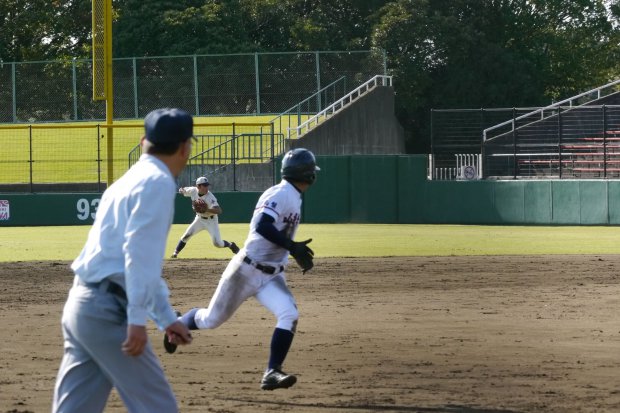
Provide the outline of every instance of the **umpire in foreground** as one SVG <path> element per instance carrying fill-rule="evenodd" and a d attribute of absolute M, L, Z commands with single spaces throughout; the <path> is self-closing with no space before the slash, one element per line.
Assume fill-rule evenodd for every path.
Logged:
<path fill-rule="evenodd" d="M 193 120 L 187 112 L 177 109 L 157 109 L 145 117 L 145 135 L 141 141 L 143 155 L 136 164 L 104 192 L 93 224 L 84 247 L 71 266 L 76 275 L 61 317 L 64 340 L 64 354 L 57 377 L 53 401 L 53 412 L 103 412 L 112 387 L 116 388 L 126 407 L 128 412 L 178 412 L 178 407 L 174 394 L 148 339 L 146 324 L 150 317 L 161 330 L 179 337 L 179 344 L 189 344 L 192 339 L 188 328 L 179 322 L 169 302 L 169 290 L 161 275 L 166 242 L 173 217 L 176 188 L 175 177 L 179 176 L 186 164 L 192 148 Z"/>

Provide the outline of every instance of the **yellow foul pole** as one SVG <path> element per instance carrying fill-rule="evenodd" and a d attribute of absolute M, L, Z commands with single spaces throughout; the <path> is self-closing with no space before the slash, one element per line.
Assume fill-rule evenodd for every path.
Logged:
<path fill-rule="evenodd" d="M 92 49 L 93 57 L 92 63 L 93 83 L 93 101 L 106 101 L 107 162 L 107 185 L 110 186 L 113 182 L 114 178 L 113 173 L 113 80 L 112 47 L 112 0 L 92 0 L 92 41 L 93 45 Z"/>
<path fill-rule="evenodd" d="M 114 164 L 113 157 L 113 73 L 112 33 L 112 0 L 105 0 L 105 71 L 106 93 L 106 116 L 107 138 L 107 165 L 108 169 L 107 178 L 107 185 L 108 187 L 114 182 L 114 175 L 113 168 Z"/>

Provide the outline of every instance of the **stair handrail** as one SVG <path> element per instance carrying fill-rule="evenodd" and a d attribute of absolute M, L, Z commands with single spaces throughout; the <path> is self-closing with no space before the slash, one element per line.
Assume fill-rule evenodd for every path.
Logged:
<path fill-rule="evenodd" d="M 283 152 L 281 148 L 284 146 L 284 135 L 281 133 L 273 133 L 272 146 L 267 147 L 248 156 L 240 156 L 235 147 L 237 141 L 244 137 L 261 136 L 261 134 L 255 133 L 243 133 L 236 135 L 223 135 L 231 137 L 190 157 L 187 164 L 188 166 L 184 172 L 188 177 L 191 183 L 195 178 L 192 173 L 192 166 L 219 165 L 208 173 L 214 175 L 220 171 L 238 163 L 241 160 L 259 160 L 262 162 L 272 162 L 276 156 Z M 221 149 L 231 144 L 230 155 L 220 156 Z M 207 158 L 207 163 L 204 162 L 204 158 Z M 205 175 L 202 171 L 200 176 Z M 194 162 L 200 162 L 195 164 Z"/>
<path fill-rule="evenodd" d="M 507 125 L 511 125 L 510 132 L 515 130 L 515 122 L 540 113 L 540 119 L 535 120 L 541 120 L 545 119 L 544 115 L 546 111 L 559 108 L 559 107 L 564 106 L 574 107 L 583 106 L 585 103 L 573 106 L 573 102 L 583 97 L 596 93 L 597 97 L 593 100 L 599 99 L 608 95 L 601 96 L 601 91 L 607 88 L 620 84 L 620 79 L 618 79 L 605 85 L 580 94 L 572 97 L 535 110 L 526 114 L 520 116 L 506 121 L 483 130 L 483 142 L 487 141 L 488 132 L 503 127 Z"/>
<path fill-rule="evenodd" d="M 341 110 L 347 105 L 368 92 L 378 85 L 392 87 L 392 76 L 381 75 L 377 75 L 372 78 L 327 107 L 296 127 L 291 128 L 287 128 L 287 139 L 292 139 L 299 138 L 303 133 L 308 131 L 320 123 L 322 118 L 326 118 L 331 115 L 333 115 Z"/>
<path fill-rule="evenodd" d="M 317 96 L 331 88 L 335 87 L 339 83 L 343 82 L 346 88 L 346 76 L 342 76 L 337 79 L 301 101 L 284 111 L 279 114 L 273 119 L 269 122 L 276 122 L 280 118 L 288 114 L 293 113 L 294 110 L 298 110 L 296 111 L 299 112 L 299 108 L 305 103 L 317 98 Z"/>
<path fill-rule="evenodd" d="M 287 129 L 291 127 L 291 114 L 295 111 L 297 115 L 296 117 L 297 125 L 301 124 L 301 106 L 315 99 L 319 99 L 321 103 L 321 96 L 329 90 L 331 89 L 335 90 L 342 82 L 343 88 L 343 95 L 346 90 L 347 76 L 342 76 L 319 90 L 278 115 L 270 121 L 274 126 L 278 125 L 278 130 L 282 132 L 282 119 L 286 116 L 288 120 L 288 124 Z M 322 104 L 318 109 L 323 106 Z"/>

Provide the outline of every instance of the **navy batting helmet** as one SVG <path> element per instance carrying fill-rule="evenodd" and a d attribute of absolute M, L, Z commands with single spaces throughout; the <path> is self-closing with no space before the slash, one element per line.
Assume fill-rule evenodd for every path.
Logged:
<path fill-rule="evenodd" d="M 314 154 L 309 150 L 302 148 L 296 148 L 286 153 L 283 159 L 281 173 L 282 177 L 290 180 L 312 184 L 316 178 L 316 171 L 321 170 L 316 164 L 316 160 Z"/>

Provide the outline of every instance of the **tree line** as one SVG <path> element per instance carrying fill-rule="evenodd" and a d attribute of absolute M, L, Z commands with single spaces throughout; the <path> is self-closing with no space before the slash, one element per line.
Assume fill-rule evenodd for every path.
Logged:
<path fill-rule="evenodd" d="M 620 77 L 620 4 L 618 0 L 246 0 L 114 0 L 113 41 L 114 57 L 153 56 L 258 52 L 383 49 L 387 55 L 388 72 L 394 76 L 397 101 L 397 115 L 407 132 L 408 152 L 428 153 L 430 108 L 476 108 L 542 106 L 610 82 Z M 0 62 L 17 62 L 91 57 L 91 0 L 0 0 Z"/>

